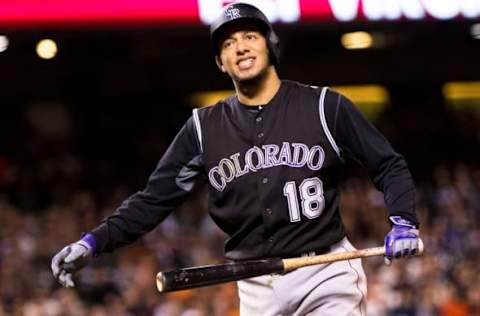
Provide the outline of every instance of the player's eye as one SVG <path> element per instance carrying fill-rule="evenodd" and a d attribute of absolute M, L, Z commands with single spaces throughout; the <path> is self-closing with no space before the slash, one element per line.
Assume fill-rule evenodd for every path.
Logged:
<path fill-rule="evenodd" d="M 253 40 L 257 38 L 257 36 L 255 35 L 256 34 L 250 33 L 246 35 L 246 38 L 249 40 Z"/>
<path fill-rule="evenodd" d="M 223 43 L 222 48 L 225 48 L 223 49 L 231 47 L 233 44 L 233 40 L 225 40 Z"/>

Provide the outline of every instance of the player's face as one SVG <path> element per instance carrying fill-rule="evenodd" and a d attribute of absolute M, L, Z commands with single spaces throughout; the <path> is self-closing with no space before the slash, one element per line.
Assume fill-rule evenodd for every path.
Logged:
<path fill-rule="evenodd" d="M 253 27 L 249 29 L 237 30 L 233 30 L 226 35 L 220 43 L 220 56 L 217 56 L 217 63 L 220 69 L 227 74 L 234 80 L 238 82 L 252 81 L 261 77 L 265 74 L 269 66 L 269 53 L 266 39 L 258 29 Z"/>

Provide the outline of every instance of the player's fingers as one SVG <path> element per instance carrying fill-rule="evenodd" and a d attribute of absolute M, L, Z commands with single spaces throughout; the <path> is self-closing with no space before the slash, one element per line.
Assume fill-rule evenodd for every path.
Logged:
<path fill-rule="evenodd" d="M 402 249 L 400 240 L 396 240 L 393 244 L 392 248 L 393 258 L 397 259 L 401 257 L 401 253 Z"/>
<path fill-rule="evenodd" d="M 416 238 L 413 238 L 405 240 L 405 248 L 403 256 L 405 257 L 407 256 L 411 256 L 415 254 L 416 249 L 418 242 Z"/>
<path fill-rule="evenodd" d="M 412 239 L 411 244 L 411 250 L 412 248 L 411 255 L 412 255 L 416 254 L 418 250 L 419 245 L 419 241 L 418 238 L 414 238 L 416 239 Z"/>
<path fill-rule="evenodd" d="M 410 239 L 408 244 L 408 248 L 409 252 L 408 251 L 408 256 L 413 256 L 415 252 L 416 248 L 415 243 L 416 239 Z"/>
<path fill-rule="evenodd" d="M 51 265 L 51 269 L 54 277 L 57 278 L 60 272 L 60 258 L 57 256 L 55 256 L 52 260 Z"/>
<path fill-rule="evenodd" d="M 70 288 L 68 287 L 73 287 L 75 286 L 73 281 L 72 278 L 72 274 L 70 273 L 66 273 L 65 276 L 65 287 Z"/>
<path fill-rule="evenodd" d="M 412 256 L 416 254 L 418 250 L 418 239 L 414 238 L 408 238 L 410 239 L 406 239 L 398 241 L 398 244 L 396 250 L 395 248 L 396 254 L 395 258 L 396 257 L 403 257 Z"/>
<path fill-rule="evenodd" d="M 409 248 L 408 247 L 407 242 L 409 241 L 405 239 L 400 239 L 402 240 L 395 240 L 393 248 L 394 258 L 400 258 L 405 255 L 404 254 L 405 249 Z"/>
<path fill-rule="evenodd" d="M 408 255 L 409 251 L 409 240 L 407 239 L 403 239 L 399 241 L 399 247 L 398 251 L 399 257 L 403 257 L 407 255 Z"/>
<path fill-rule="evenodd" d="M 57 254 L 52 258 L 51 265 L 52 272 L 54 276 L 54 277 L 58 279 L 61 269 L 61 265 L 63 262 L 63 261 L 68 254 L 68 247 L 65 247 Z"/>
<path fill-rule="evenodd" d="M 61 271 L 58 278 L 59 283 L 63 286 L 66 287 L 66 272 L 65 270 L 61 270 Z"/>

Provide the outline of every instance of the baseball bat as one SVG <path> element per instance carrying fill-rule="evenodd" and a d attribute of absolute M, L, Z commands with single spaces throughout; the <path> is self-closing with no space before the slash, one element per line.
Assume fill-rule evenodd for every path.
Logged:
<path fill-rule="evenodd" d="M 331 253 L 321 255 L 292 258 L 287 259 L 273 258 L 258 260 L 249 260 L 222 264 L 210 265 L 180 269 L 163 272 L 159 272 L 156 277 L 156 284 L 159 292 L 169 292 L 211 285 L 240 280 L 262 275 L 276 273 L 286 273 L 302 267 L 345 260 L 375 256 L 385 255 L 385 247 L 374 247 L 347 252 Z M 419 246 L 416 255 L 421 255 L 425 249 L 422 240 L 419 240 Z"/>

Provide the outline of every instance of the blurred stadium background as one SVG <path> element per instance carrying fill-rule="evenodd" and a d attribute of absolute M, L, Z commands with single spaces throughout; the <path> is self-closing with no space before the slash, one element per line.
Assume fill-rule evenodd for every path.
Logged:
<path fill-rule="evenodd" d="M 163 295 L 157 293 L 153 279 L 158 270 L 223 262 L 222 251 L 224 237 L 207 217 L 205 188 L 201 183 L 193 196 L 153 232 L 131 246 L 103 256 L 77 276 L 77 289 L 61 289 L 50 274 L 50 257 L 65 244 L 77 240 L 82 232 L 94 227 L 126 197 L 142 189 L 151 170 L 193 109 L 231 92 L 231 81 L 217 70 L 211 52 L 207 24 L 225 1 L 215 0 L 152 1 L 0 0 L 0 315 L 83 315 L 228 316 L 239 315 L 235 283 Z M 416 180 L 421 231 L 427 250 L 423 258 L 397 262 L 391 267 L 384 267 L 382 257 L 363 261 L 369 278 L 368 316 L 396 315 L 447 316 L 480 315 L 480 165 L 480 0 L 338 0 L 272 0 L 251 2 L 262 8 L 275 21 L 282 45 L 281 77 L 312 84 L 332 86 L 349 96 L 407 159 Z M 376 191 L 363 170 L 351 163 L 343 184 L 342 213 L 350 237 L 358 248 L 380 245 L 388 228 L 382 194 Z"/>

